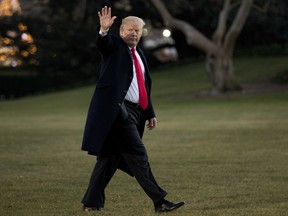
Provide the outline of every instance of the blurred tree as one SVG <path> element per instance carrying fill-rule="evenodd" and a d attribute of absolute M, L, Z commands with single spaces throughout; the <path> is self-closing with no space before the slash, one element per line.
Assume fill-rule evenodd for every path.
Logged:
<path fill-rule="evenodd" d="M 172 35 L 175 40 L 180 57 L 188 57 L 206 54 L 207 58 L 207 70 L 213 82 L 214 91 L 219 92 L 242 88 L 235 82 L 232 59 L 236 40 L 238 40 L 237 47 L 247 49 L 256 44 L 266 44 L 278 42 L 284 49 L 287 42 L 288 29 L 287 0 L 267 0 L 270 2 L 266 15 L 257 12 L 264 8 L 252 6 L 252 2 L 262 5 L 264 0 L 165 0 L 165 2 L 158 0 L 147 1 L 143 0 L 73 0 L 69 1 L 63 0 L 21 0 L 21 16 L 9 18 L 12 26 L 17 26 L 16 20 L 26 24 L 37 48 L 37 53 L 33 54 L 33 58 L 42 80 L 48 83 L 56 89 L 68 83 L 74 85 L 80 82 L 94 81 L 98 70 L 100 57 L 95 48 L 95 38 L 99 27 L 97 11 L 105 5 L 112 6 L 114 15 L 118 17 L 111 31 L 118 33 L 121 19 L 128 15 L 136 15 L 142 17 L 155 28 L 167 27 L 172 29 Z M 259 10 L 251 10 L 249 22 L 245 22 L 251 7 Z M 4 31 L 7 20 L 5 25 L 0 23 L 0 31 Z M 192 49 L 189 45 L 196 46 L 200 50 Z M 241 31 L 241 37 L 238 37 Z"/>
<path fill-rule="evenodd" d="M 37 52 L 37 48 L 34 43 L 32 35 L 29 33 L 27 25 L 22 23 L 20 17 L 21 13 L 21 9 L 18 1 L 4 0 L 0 0 L 0 54 L 0 66 L 9 67 L 14 67 L 32 64 L 37 64 L 37 61 L 32 56 Z"/>
<path fill-rule="evenodd" d="M 96 11 L 99 4 L 98 1 L 86 0 L 72 0 L 68 2 L 64 0 L 48 0 L 46 5 L 42 6 L 47 10 L 37 19 L 29 19 L 31 25 L 35 31 L 34 36 L 39 48 L 37 56 L 41 59 L 38 69 L 45 76 L 49 76 L 53 81 L 55 86 L 61 87 L 82 84 L 94 78 L 97 71 L 97 64 L 99 56 L 95 50 L 95 45 L 96 27 L 95 23 L 96 15 L 95 11 Z"/>
<path fill-rule="evenodd" d="M 234 90 L 239 90 L 243 88 L 236 82 L 234 74 L 233 61 L 233 54 L 236 41 L 243 28 L 251 9 L 253 6 L 253 0 L 244 0 L 240 1 L 224 0 L 222 8 L 218 17 L 217 25 L 211 39 L 210 39 L 189 23 L 180 19 L 173 17 L 165 5 L 161 0 L 151 0 L 161 15 L 166 26 L 172 29 L 176 29 L 184 33 L 188 44 L 196 47 L 206 53 L 206 69 L 212 81 L 213 85 L 212 93 L 219 93 Z M 263 7 L 257 6 L 257 8 L 265 11 L 268 9 L 270 1 L 266 0 Z M 233 19 L 229 20 L 230 14 L 231 12 L 233 15 Z M 181 2 L 187 5 L 188 1 L 182 0 Z M 220 1 L 215 0 L 213 2 L 219 5 Z M 209 1 L 201 1 L 203 5 Z M 199 1 L 195 1 L 195 3 L 199 3 Z M 238 10 L 235 10 L 237 6 Z M 231 27 L 228 27 L 229 23 Z M 175 10 L 177 10 L 176 6 Z"/>

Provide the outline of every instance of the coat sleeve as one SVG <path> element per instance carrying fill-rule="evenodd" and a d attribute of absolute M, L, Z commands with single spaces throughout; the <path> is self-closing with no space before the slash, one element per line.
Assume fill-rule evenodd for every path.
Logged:
<path fill-rule="evenodd" d="M 106 55 L 110 53 L 112 51 L 117 47 L 117 42 L 116 44 L 117 38 L 112 35 L 109 34 L 109 31 L 108 34 L 105 36 L 100 36 L 102 35 L 98 34 L 96 40 L 96 44 L 98 49 L 102 55 Z"/>

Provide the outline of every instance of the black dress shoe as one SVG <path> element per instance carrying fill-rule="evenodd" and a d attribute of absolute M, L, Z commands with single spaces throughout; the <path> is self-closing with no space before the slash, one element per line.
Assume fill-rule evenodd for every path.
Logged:
<path fill-rule="evenodd" d="M 86 212 L 99 211 L 100 211 L 104 208 L 91 207 L 83 206 L 83 211 Z"/>
<path fill-rule="evenodd" d="M 179 202 L 175 203 L 165 200 L 164 201 L 162 204 L 155 206 L 155 212 L 169 212 L 174 210 L 184 205 L 186 203 L 184 202 Z"/>

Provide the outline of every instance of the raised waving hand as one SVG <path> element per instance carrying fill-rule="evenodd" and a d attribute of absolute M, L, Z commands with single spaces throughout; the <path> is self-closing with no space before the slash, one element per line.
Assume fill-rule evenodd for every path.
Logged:
<path fill-rule="evenodd" d="M 100 22 L 101 30 L 101 31 L 105 31 L 109 29 L 113 24 L 115 19 L 116 19 L 116 16 L 111 17 L 111 8 L 106 6 L 104 8 L 103 6 L 101 13 L 99 10 L 98 14 Z"/>

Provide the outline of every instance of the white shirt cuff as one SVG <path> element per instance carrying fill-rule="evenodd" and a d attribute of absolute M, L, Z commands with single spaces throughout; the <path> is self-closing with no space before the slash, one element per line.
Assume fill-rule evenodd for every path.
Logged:
<path fill-rule="evenodd" d="M 99 32 L 100 36 L 102 36 L 103 37 L 107 35 L 109 30 L 108 28 L 106 31 L 101 31 L 101 28 Z"/>

